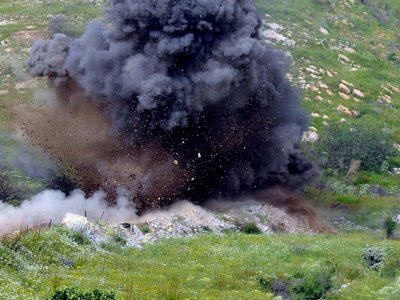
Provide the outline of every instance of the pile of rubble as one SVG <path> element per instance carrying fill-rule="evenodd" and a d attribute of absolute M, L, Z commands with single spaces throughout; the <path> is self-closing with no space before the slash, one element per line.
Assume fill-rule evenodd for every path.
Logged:
<path fill-rule="evenodd" d="M 103 242 L 110 242 L 117 237 L 124 242 L 126 247 L 140 247 L 147 243 L 152 243 L 169 238 L 188 237 L 212 232 L 216 234 L 222 234 L 228 232 L 240 232 L 245 225 L 251 224 L 257 226 L 262 233 L 269 234 L 276 232 L 312 232 L 306 221 L 286 213 L 284 209 L 250 200 L 233 202 L 225 201 L 214 201 L 203 207 L 185 201 L 175 204 L 169 209 L 152 212 L 124 223 L 106 224 L 101 222 L 93 223 L 83 216 L 67 213 L 62 222 L 67 227 L 75 231 L 81 232 L 95 244 L 99 245 Z"/>

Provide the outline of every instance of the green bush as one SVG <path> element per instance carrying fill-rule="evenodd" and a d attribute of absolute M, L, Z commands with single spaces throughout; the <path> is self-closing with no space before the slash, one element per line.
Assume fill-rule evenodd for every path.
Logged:
<path fill-rule="evenodd" d="M 240 227 L 241 232 L 248 234 L 262 234 L 262 232 L 255 223 L 247 223 Z"/>
<path fill-rule="evenodd" d="M 115 295 L 113 292 L 103 291 L 96 289 L 90 292 L 83 292 L 78 289 L 79 288 L 73 287 L 75 288 L 67 288 L 60 290 L 56 291 L 54 295 L 49 299 L 52 300 L 116 300 Z"/>
<path fill-rule="evenodd" d="M 327 292 L 332 287 L 331 278 L 331 273 L 326 271 L 319 272 L 308 274 L 298 279 L 293 281 L 292 286 L 290 289 L 291 294 L 293 295 L 293 299 L 309 300 L 313 300 L 322 299 Z"/>
<path fill-rule="evenodd" d="M 82 232 L 78 231 L 70 231 L 68 235 L 70 239 L 79 245 L 90 245 L 91 243 L 90 239 Z"/>
<path fill-rule="evenodd" d="M 344 125 L 338 126 L 332 126 L 326 130 L 317 146 L 317 149 L 321 157 L 321 162 L 325 167 L 343 170 L 347 170 L 353 160 L 361 160 L 361 170 L 377 171 L 381 171 L 382 166 L 388 159 L 393 149 L 389 135 L 384 133 L 378 128 L 361 126 L 353 128 Z"/>

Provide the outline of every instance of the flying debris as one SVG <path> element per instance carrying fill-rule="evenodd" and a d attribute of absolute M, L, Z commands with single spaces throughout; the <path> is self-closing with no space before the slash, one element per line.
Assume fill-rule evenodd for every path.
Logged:
<path fill-rule="evenodd" d="M 198 203 L 218 195 L 231 195 L 278 186 L 293 190 L 299 189 L 318 175 L 318 169 L 300 154 L 300 142 L 304 130 L 308 128 L 308 117 L 300 103 L 299 92 L 284 78 L 291 62 L 284 53 L 266 44 L 260 37 L 261 18 L 251 0 L 128 0 L 111 0 L 111 6 L 106 10 L 107 22 L 91 21 L 82 37 L 74 39 L 64 34 L 55 33 L 51 40 L 38 40 L 33 46 L 28 63 L 33 75 L 48 77 L 57 90 L 52 106 L 40 110 L 25 121 L 32 130 L 29 136 L 63 166 L 68 166 L 85 191 L 90 193 L 100 188 L 108 193 L 111 202 L 117 188 L 124 187 L 130 190 L 139 211 L 162 206 L 184 198 Z"/>

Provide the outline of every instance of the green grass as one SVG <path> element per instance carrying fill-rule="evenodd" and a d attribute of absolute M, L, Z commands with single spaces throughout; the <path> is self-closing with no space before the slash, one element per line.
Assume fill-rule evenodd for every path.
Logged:
<path fill-rule="evenodd" d="M 332 273 L 332 291 L 328 293 L 328 299 L 345 299 L 351 295 L 355 299 L 376 299 L 378 291 L 386 286 L 395 286 L 396 276 L 400 275 L 397 265 L 389 265 L 381 272 L 369 270 L 362 260 L 362 252 L 369 245 L 384 249 L 389 248 L 393 256 L 400 254 L 400 243 L 396 241 L 384 241 L 372 235 L 360 232 L 332 235 L 278 235 L 270 236 L 260 235 L 230 234 L 222 236 L 210 234 L 195 238 L 167 240 L 155 245 L 147 245 L 143 249 L 115 250 L 111 252 L 102 252 L 85 243 L 76 243 L 76 235 L 65 229 L 57 227 L 47 231 L 30 233 L 21 237 L 16 243 L 14 239 L 4 240 L 0 245 L 1 274 L 3 278 L 0 282 L 0 295 L 8 299 L 13 299 L 18 295 L 19 299 L 43 299 L 50 296 L 56 289 L 77 286 L 82 290 L 89 291 L 95 288 L 114 291 L 119 299 L 272 299 L 271 295 L 260 286 L 259 278 L 279 278 L 283 280 L 289 280 L 320 272 L 328 267 Z M 72 269 L 63 266 L 59 258 L 63 256 L 75 260 L 76 266 Z M 348 289 L 338 291 L 341 285 L 351 283 Z"/>

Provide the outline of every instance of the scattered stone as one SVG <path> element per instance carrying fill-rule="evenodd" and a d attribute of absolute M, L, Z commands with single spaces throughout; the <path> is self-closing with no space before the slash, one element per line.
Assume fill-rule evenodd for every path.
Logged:
<path fill-rule="evenodd" d="M 328 70 L 326 73 L 328 76 L 329 77 L 333 78 L 335 76 L 332 72 Z"/>
<path fill-rule="evenodd" d="M 342 54 L 339 54 L 338 57 L 339 61 L 346 64 L 351 63 L 351 60 L 349 58 Z"/>
<path fill-rule="evenodd" d="M 382 89 L 388 93 L 393 94 L 393 91 L 387 87 L 383 85 L 382 86 L 381 85 Z"/>
<path fill-rule="evenodd" d="M 351 116 L 353 115 L 351 111 L 346 107 L 342 105 L 340 105 L 337 107 L 337 111 L 344 113 Z"/>
<path fill-rule="evenodd" d="M 6 95 L 10 92 L 8 90 L 0 90 L 0 96 Z"/>
<path fill-rule="evenodd" d="M 349 86 L 353 87 L 354 85 L 353 84 L 348 82 L 345 80 L 341 80 L 341 83 L 347 86 Z"/>
<path fill-rule="evenodd" d="M 326 93 L 330 96 L 334 95 L 333 94 L 333 92 L 332 91 L 328 89 L 327 91 L 326 89 Z"/>
<path fill-rule="evenodd" d="M 328 117 L 325 113 L 322 118 L 326 120 L 330 119 L 329 118 L 329 115 Z"/>
<path fill-rule="evenodd" d="M 347 122 L 348 121 L 344 118 L 342 118 L 339 122 L 339 123 L 343 124 Z"/>
<path fill-rule="evenodd" d="M 351 93 L 350 89 L 347 87 L 348 86 L 342 83 L 340 83 L 339 86 L 339 88 L 342 93 L 349 94 Z"/>
<path fill-rule="evenodd" d="M 339 94 L 343 99 L 348 100 L 350 99 L 350 96 L 342 92 L 339 92 Z"/>
<path fill-rule="evenodd" d="M 360 98 L 365 98 L 365 94 L 361 91 L 357 89 L 353 89 L 353 95 Z"/>
<path fill-rule="evenodd" d="M 387 104 L 391 104 L 392 102 L 391 98 L 389 98 L 385 95 L 383 96 L 381 96 L 380 100 Z"/>
<path fill-rule="evenodd" d="M 324 29 L 326 28 L 320 27 L 319 30 L 320 32 L 326 35 L 330 34 L 329 33 L 328 30 Z"/>
<path fill-rule="evenodd" d="M 304 131 L 302 138 L 302 142 L 306 142 L 313 143 L 317 142 L 319 139 L 319 137 L 318 133 L 312 130 L 310 130 L 305 132 Z"/>
<path fill-rule="evenodd" d="M 323 121 L 322 125 L 323 124 L 325 126 L 329 126 L 329 123 L 327 121 Z"/>
<path fill-rule="evenodd" d="M 388 86 L 392 91 L 392 92 L 396 93 L 400 93 L 400 89 L 390 84 L 387 84 Z"/>
<path fill-rule="evenodd" d="M 322 89 L 328 90 L 327 89 L 329 88 L 328 85 L 323 82 L 320 81 L 318 84 L 318 86 Z"/>
<path fill-rule="evenodd" d="M 317 95 L 316 98 L 318 101 L 322 101 L 325 99 L 319 95 Z"/>
<path fill-rule="evenodd" d="M 311 113 L 311 116 L 314 118 L 319 118 L 322 116 L 317 113 L 313 113 L 315 112 Z"/>

